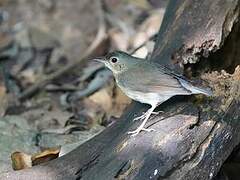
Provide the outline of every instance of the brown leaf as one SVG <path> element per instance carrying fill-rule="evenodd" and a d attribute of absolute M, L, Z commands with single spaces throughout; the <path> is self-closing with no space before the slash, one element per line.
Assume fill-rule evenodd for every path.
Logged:
<path fill-rule="evenodd" d="M 13 152 L 11 156 L 12 164 L 12 168 L 15 170 L 19 170 L 28 168 L 32 167 L 32 164 L 31 155 L 26 154 L 21 152 L 14 152 L 14 154 Z"/>
<path fill-rule="evenodd" d="M 163 19 L 164 11 L 163 9 L 158 9 L 160 10 L 153 11 L 151 15 L 142 23 L 138 29 L 138 31 L 134 37 L 132 38 L 131 45 L 134 48 L 136 48 L 142 44 L 146 42 L 150 39 L 150 37 L 157 33 L 159 29 Z M 135 53 L 136 56 L 140 57 L 145 58 L 148 53 L 152 51 L 153 46 L 152 45 L 148 47 L 148 43 L 146 46 L 144 46 L 137 51 Z"/>
<path fill-rule="evenodd" d="M 105 111 L 106 112 L 110 112 L 112 107 L 112 89 L 109 87 L 105 87 L 107 88 L 102 89 L 90 96 L 89 97 L 90 100 L 102 107 Z"/>
<path fill-rule="evenodd" d="M 116 87 L 118 88 L 115 88 L 113 100 L 113 104 L 112 113 L 113 116 L 119 118 L 122 114 L 124 110 L 127 106 L 128 105 L 131 103 L 131 99 L 123 93 L 120 89 L 120 88 Z"/>
<path fill-rule="evenodd" d="M 122 50 L 123 51 L 127 51 L 127 49 L 129 45 L 129 39 L 127 35 L 123 32 L 115 28 L 116 29 L 111 29 L 109 32 L 109 36 L 112 46 L 116 49 Z"/>
<path fill-rule="evenodd" d="M 36 154 L 31 157 L 32 163 L 33 166 L 46 162 L 48 162 L 49 161 L 57 158 L 59 154 L 60 150 L 60 148 L 51 148 L 47 149 L 41 152 Z"/>
<path fill-rule="evenodd" d="M 8 103 L 9 97 L 8 99 L 9 95 L 6 93 L 6 89 L 5 86 L 0 85 L 0 116 L 4 116 L 7 108 L 8 108 Z"/>

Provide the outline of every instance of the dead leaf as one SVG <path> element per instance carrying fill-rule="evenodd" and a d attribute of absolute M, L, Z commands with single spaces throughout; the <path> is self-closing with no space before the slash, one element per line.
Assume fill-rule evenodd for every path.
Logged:
<path fill-rule="evenodd" d="M 94 95 L 89 96 L 89 99 L 93 102 L 97 104 L 108 113 L 109 112 L 111 112 L 112 106 L 112 89 L 109 85 L 108 87 L 102 89 L 93 94 Z"/>
<path fill-rule="evenodd" d="M 130 104 L 132 100 L 122 92 L 120 88 L 116 87 L 118 88 L 115 88 L 113 100 L 113 104 L 112 113 L 113 116 L 119 118 L 122 114 L 124 110 L 127 106 L 128 105 Z"/>
<path fill-rule="evenodd" d="M 129 0 L 128 4 L 129 3 L 130 3 L 142 9 L 149 9 L 150 6 L 147 0 Z"/>
<path fill-rule="evenodd" d="M 21 152 L 14 152 L 14 154 L 13 152 L 11 156 L 12 164 L 12 168 L 15 170 L 19 170 L 28 168 L 32 167 L 32 164 L 31 155 L 26 154 Z"/>
<path fill-rule="evenodd" d="M 109 31 L 109 37 L 111 42 L 111 46 L 112 45 L 114 49 L 122 50 L 123 51 L 127 51 L 129 44 L 129 39 L 127 35 L 123 32 L 115 28 Z"/>
<path fill-rule="evenodd" d="M 31 124 L 31 126 L 36 128 L 38 130 L 42 131 L 46 129 L 55 129 L 62 128 L 64 127 L 66 123 L 73 114 L 72 113 L 62 109 L 56 105 L 54 101 L 50 99 L 46 99 L 45 101 L 39 102 L 38 107 L 29 110 L 24 112 L 22 115 L 24 118 L 28 120 L 29 124 Z"/>
<path fill-rule="evenodd" d="M 89 98 L 85 98 L 83 102 L 82 100 L 83 107 L 82 110 L 79 110 L 76 118 L 77 118 L 76 122 L 78 122 L 80 127 L 81 125 L 83 128 L 88 130 L 98 125 L 102 124 L 103 119 L 105 116 L 106 112 L 101 105 L 102 105 L 99 100 L 99 102 L 101 104 L 98 104 L 95 98 L 95 102 L 93 101 Z"/>
<path fill-rule="evenodd" d="M 130 43 L 133 48 L 137 48 L 138 47 L 149 40 L 150 38 L 158 32 L 161 25 L 165 10 L 163 9 L 157 9 L 159 10 L 152 11 L 151 15 L 140 25 L 135 36 L 133 37 L 131 42 Z M 133 54 L 138 57 L 145 58 L 148 53 L 152 51 L 152 49 L 147 49 L 150 47 L 144 46 L 138 50 Z M 151 48 L 153 48 L 152 46 Z"/>
<path fill-rule="evenodd" d="M 58 47 L 60 44 L 52 34 L 45 32 L 44 31 L 39 29 L 36 27 L 29 27 L 29 34 L 32 44 L 34 48 L 42 50 L 45 49 L 51 49 L 55 47 Z"/>
<path fill-rule="evenodd" d="M 6 89 L 4 85 L 0 85 L 0 116 L 4 116 L 6 111 L 8 107 L 8 106 L 9 98 L 8 100 L 9 95 L 6 93 Z"/>
<path fill-rule="evenodd" d="M 0 32 L 0 47 L 1 51 L 11 44 L 13 41 L 13 39 L 11 35 L 6 33 Z"/>
<path fill-rule="evenodd" d="M 32 163 L 33 166 L 46 162 L 50 161 L 51 160 L 55 159 L 59 156 L 60 148 L 50 148 L 48 149 L 47 149 L 41 152 L 36 154 L 31 157 Z"/>

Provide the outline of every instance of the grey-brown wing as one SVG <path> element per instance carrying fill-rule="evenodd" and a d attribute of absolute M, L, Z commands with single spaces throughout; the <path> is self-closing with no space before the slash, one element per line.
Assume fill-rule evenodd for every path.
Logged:
<path fill-rule="evenodd" d="M 178 81 L 185 90 L 189 91 L 193 94 L 204 94 L 208 96 L 212 96 L 213 94 L 212 90 L 209 87 L 208 89 L 197 87 L 192 85 L 190 81 L 183 76 L 176 73 L 170 69 L 169 69 L 166 67 L 162 66 L 158 64 L 154 64 L 159 67 L 158 68 L 163 70 L 165 74 L 167 74 L 171 76 L 172 77 L 173 77 L 178 80 Z"/>
<path fill-rule="evenodd" d="M 182 86 L 177 79 L 169 74 L 167 74 L 161 69 L 155 66 L 148 64 L 143 63 L 136 68 L 132 68 L 127 71 L 120 76 L 118 78 L 119 81 L 124 88 L 128 88 L 134 91 L 141 91 L 146 93 L 150 93 L 171 94 L 189 94 L 189 91 L 188 91 L 182 87 Z"/>

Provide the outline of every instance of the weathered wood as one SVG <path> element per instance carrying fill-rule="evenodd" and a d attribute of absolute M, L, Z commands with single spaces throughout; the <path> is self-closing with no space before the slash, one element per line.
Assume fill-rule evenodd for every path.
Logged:
<path fill-rule="evenodd" d="M 237 22 L 239 18 L 239 0 L 233 0 L 228 1 L 220 0 L 215 0 L 211 2 L 206 1 L 188 0 L 183 1 L 170 1 L 169 5 L 166 11 L 165 17 L 160 30 L 158 39 L 153 54 L 153 60 L 163 64 L 169 65 L 169 59 L 172 58 L 174 63 L 182 63 L 180 64 L 194 63 L 198 62 L 203 57 L 208 57 L 210 53 L 215 52 L 223 46 L 229 34 L 232 30 L 233 24 Z M 225 59 L 220 59 L 219 61 L 225 69 L 229 67 L 225 63 Z M 236 58 L 238 61 L 240 57 L 233 57 L 232 61 L 228 65 L 232 62 L 236 62 Z M 237 39 L 233 39 L 235 42 Z"/>
<path fill-rule="evenodd" d="M 147 125 L 157 131 L 153 132 L 141 132 L 137 137 L 130 137 L 126 131 L 136 128 L 140 122 L 132 122 L 133 116 L 139 114 L 147 107 L 137 103 L 131 105 L 120 120 L 95 137 L 68 154 L 62 157 L 44 164 L 25 170 L 5 173 L 0 176 L 0 180 L 25 179 L 37 180 L 50 179 L 54 180 L 77 179 L 95 180 L 104 179 L 135 179 L 139 180 L 152 179 L 181 179 L 185 180 L 200 179 L 212 179 L 217 173 L 222 164 L 234 148 L 240 141 L 240 114 L 239 110 L 240 102 L 240 70 L 236 70 L 234 74 L 226 76 L 225 79 L 216 76 L 209 76 L 209 81 L 215 89 L 215 95 L 212 100 L 204 100 L 195 103 L 188 97 L 176 97 L 162 104 L 159 108 L 165 112 L 153 118 Z M 191 62 L 203 66 L 202 62 L 210 62 L 204 65 L 211 69 L 231 68 L 226 64 L 231 64 L 232 71 L 239 62 L 239 57 L 232 57 L 240 47 L 239 34 L 240 30 L 239 15 L 239 0 L 216 0 L 212 1 L 206 0 L 184 0 L 178 1 L 172 0 L 167 10 L 153 54 L 153 60 L 163 64 L 169 64 L 171 58 L 176 59 L 183 64 Z M 221 89 L 221 84 L 229 89 Z M 215 61 L 219 57 L 218 63 L 210 61 Z"/>

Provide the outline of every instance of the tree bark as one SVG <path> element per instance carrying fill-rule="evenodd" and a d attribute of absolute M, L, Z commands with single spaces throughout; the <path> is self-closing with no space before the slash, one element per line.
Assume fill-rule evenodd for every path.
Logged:
<path fill-rule="evenodd" d="M 0 180 L 17 179 L 41 180 L 48 179 L 54 180 L 77 179 L 95 180 L 104 179 L 134 179 L 138 180 L 153 179 L 177 179 L 187 180 L 198 179 L 202 180 L 211 179 L 217 174 L 222 164 L 240 141 L 240 113 L 239 109 L 240 103 L 240 69 L 235 66 L 240 63 L 240 33 L 239 12 L 240 4 L 238 0 L 216 0 L 212 1 L 206 0 L 183 0 L 179 1 L 171 0 L 167 9 L 152 56 L 152 60 L 165 65 L 181 64 L 185 66 L 185 70 L 190 68 L 192 75 L 207 69 L 219 70 L 224 69 L 234 74 L 221 73 L 205 74 L 205 78 L 214 89 L 214 97 L 210 99 L 202 99 L 198 97 L 175 97 L 164 103 L 158 109 L 164 112 L 153 118 L 146 124 L 157 131 L 147 133 L 142 131 L 137 137 L 130 137 L 127 132 L 137 127 L 140 122 L 133 122 L 132 118 L 148 108 L 144 105 L 135 102 L 128 108 L 120 120 L 95 137 L 68 154 L 50 162 L 24 170 L 5 173 L 0 176 Z"/>

